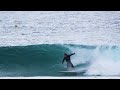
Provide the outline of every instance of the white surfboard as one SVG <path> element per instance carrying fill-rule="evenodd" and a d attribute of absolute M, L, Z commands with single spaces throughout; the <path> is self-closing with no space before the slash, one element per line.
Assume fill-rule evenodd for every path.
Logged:
<path fill-rule="evenodd" d="M 61 73 L 83 73 L 87 70 L 75 71 L 77 70 L 73 70 L 71 71 L 58 71 Z"/>
<path fill-rule="evenodd" d="M 65 73 L 78 73 L 75 71 L 60 71 L 58 72 Z"/>

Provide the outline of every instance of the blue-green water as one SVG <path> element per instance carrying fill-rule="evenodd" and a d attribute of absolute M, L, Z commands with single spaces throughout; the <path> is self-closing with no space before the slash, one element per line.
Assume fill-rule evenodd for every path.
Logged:
<path fill-rule="evenodd" d="M 120 51 L 120 50 L 118 46 L 96 46 L 78 45 L 68 45 L 50 44 L 43 44 L 39 45 L 22 46 L 4 47 L 0 47 L 0 76 L 12 76 L 10 77 L 17 76 L 78 76 L 97 75 L 118 75 L 119 73 L 118 68 L 119 70 L 120 64 L 119 66 L 120 60 L 120 55 L 119 57 Z M 64 65 L 60 64 L 62 63 L 63 56 L 65 52 L 67 53 L 71 53 L 75 52 L 76 54 L 70 58 L 75 66 L 78 73 L 61 73 L 58 71 L 65 71 L 66 69 L 66 63 L 62 64 Z M 81 69 L 83 69 L 86 71 L 82 72 L 81 73 Z M 109 68 L 112 67 L 112 69 Z"/>
<path fill-rule="evenodd" d="M 57 72 L 58 71 L 64 69 L 61 67 L 61 63 L 63 58 L 63 53 L 69 51 L 68 48 L 66 48 L 60 45 L 33 45 L 31 46 L 23 46 L 7 47 L 1 47 L 0 50 L 0 72 L 1 72 L 0 76 L 31 76 L 37 76 L 46 75 L 44 76 L 51 75 L 58 75 Z"/>

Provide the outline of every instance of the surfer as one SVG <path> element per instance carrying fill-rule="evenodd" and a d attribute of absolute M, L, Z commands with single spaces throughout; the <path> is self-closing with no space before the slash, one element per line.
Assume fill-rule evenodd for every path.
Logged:
<path fill-rule="evenodd" d="M 74 69 L 74 66 L 71 61 L 70 57 L 76 53 L 74 53 L 69 55 L 65 53 L 64 52 L 64 57 L 62 63 L 63 64 L 66 59 L 67 64 L 67 68 L 70 69 Z"/>

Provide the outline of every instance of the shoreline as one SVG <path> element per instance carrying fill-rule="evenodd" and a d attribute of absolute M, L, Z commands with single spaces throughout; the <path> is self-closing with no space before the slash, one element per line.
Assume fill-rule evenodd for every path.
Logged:
<path fill-rule="evenodd" d="M 33 77 L 0 77 L 0 79 L 120 79 L 120 77 L 119 76 L 115 77 L 111 76 L 93 76 L 83 77 L 85 76 L 81 77 L 59 77 L 45 76 L 37 76 Z"/>

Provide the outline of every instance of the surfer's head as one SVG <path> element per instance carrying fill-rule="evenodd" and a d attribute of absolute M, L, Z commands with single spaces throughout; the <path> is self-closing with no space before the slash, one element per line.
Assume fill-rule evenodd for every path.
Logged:
<path fill-rule="evenodd" d="M 68 54 L 64 53 L 64 57 L 68 56 Z"/>

